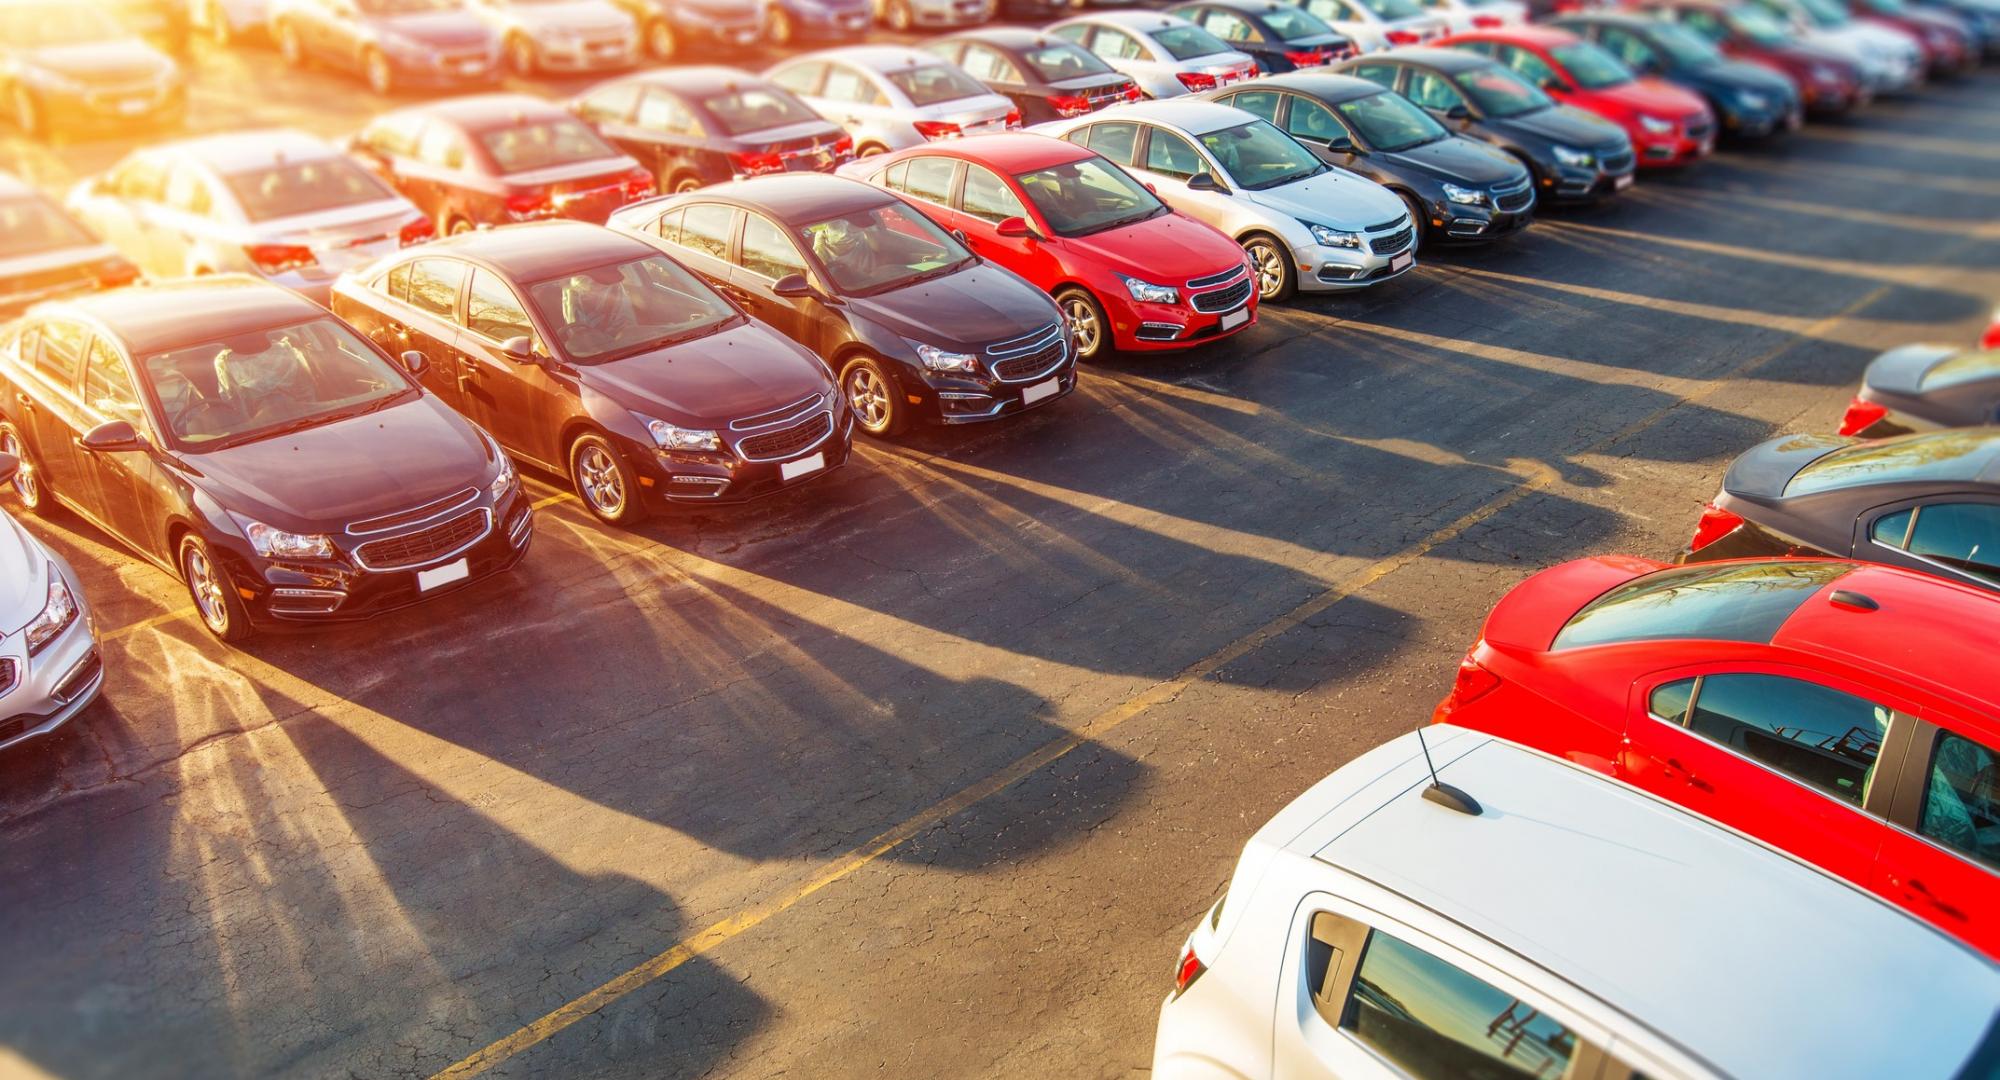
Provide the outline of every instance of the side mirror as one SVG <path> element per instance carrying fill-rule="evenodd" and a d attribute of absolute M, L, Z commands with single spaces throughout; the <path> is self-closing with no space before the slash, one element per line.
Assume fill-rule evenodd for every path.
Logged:
<path fill-rule="evenodd" d="M 1327 139 L 1325 144 L 1329 150 L 1344 153 L 1358 153 L 1351 137 L 1343 134 Z"/>
<path fill-rule="evenodd" d="M 509 361 L 519 364 L 532 364 L 537 362 L 532 338 L 525 336 L 515 336 L 504 341 L 500 348 L 502 353 Z"/>
<path fill-rule="evenodd" d="M 119 420 L 105 422 L 93 428 L 79 439 L 79 444 L 86 450 L 96 453 L 115 453 L 147 450 L 148 445 L 130 422 Z"/>
<path fill-rule="evenodd" d="M 12 481 L 19 467 L 19 459 L 13 455 L 0 452 L 0 486 Z"/>
<path fill-rule="evenodd" d="M 1218 182 L 1211 173 L 1204 171 L 1195 174 L 1186 181 L 1186 187 L 1191 191 L 1210 192 L 1220 194 L 1228 194 L 1228 189 Z"/>
<path fill-rule="evenodd" d="M 1446 118 L 1454 120 L 1464 120 L 1470 118 L 1470 111 L 1467 105 L 1461 104 L 1457 104 L 1447 109 L 1444 114 Z"/>
<path fill-rule="evenodd" d="M 1020 216 L 1013 216 L 1001 220 L 996 225 L 996 233 L 1003 237 L 1024 237 L 1036 235 L 1034 231 L 1026 219 Z"/>
<path fill-rule="evenodd" d="M 791 299 L 802 299 L 817 295 L 816 291 L 803 275 L 794 273 L 779 278 L 773 285 L 773 293 L 780 297 Z"/>
<path fill-rule="evenodd" d="M 409 374 L 414 377 L 419 377 L 428 369 L 429 363 L 427 356 L 422 351 L 412 350 L 401 352 L 399 359 L 402 365 Z"/>

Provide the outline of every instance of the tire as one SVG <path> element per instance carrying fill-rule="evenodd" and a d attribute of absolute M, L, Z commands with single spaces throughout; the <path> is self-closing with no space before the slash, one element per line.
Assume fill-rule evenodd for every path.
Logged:
<path fill-rule="evenodd" d="M 1418 252 L 1429 242 L 1431 229 L 1428 223 L 1428 217 L 1421 203 L 1412 195 L 1402 192 L 1396 192 L 1405 203 L 1411 215 L 1415 233 L 1411 248 L 1411 252 Z"/>
<path fill-rule="evenodd" d="M 796 27 L 792 16 L 782 7 L 772 7 L 767 21 L 766 36 L 769 44 L 780 48 L 790 46 L 796 38 Z"/>
<path fill-rule="evenodd" d="M 302 68 L 306 66 L 306 55 L 296 27 L 293 23 L 287 21 L 279 24 L 276 29 L 276 44 L 281 57 L 286 64 L 293 68 Z"/>
<path fill-rule="evenodd" d="M 24 508 L 38 516 L 46 518 L 55 515 L 57 504 L 32 456 L 28 451 L 25 440 L 10 422 L 0 422 L 0 452 L 15 456 L 20 462 L 19 470 L 4 490 L 11 490 Z"/>
<path fill-rule="evenodd" d="M 887 0 L 884 7 L 883 23 L 894 32 L 908 32 L 912 27 L 914 19 L 907 0 Z"/>
<path fill-rule="evenodd" d="M 893 377 L 880 360 L 864 354 L 851 360 L 842 368 L 840 379 L 841 390 L 858 425 L 867 433 L 878 438 L 891 438 L 907 430 L 911 420 L 911 411 Z"/>
<path fill-rule="evenodd" d="M 396 87 L 393 68 L 385 55 L 378 50 L 370 49 L 363 58 L 363 70 L 369 88 L 377 95 L 386 97 L 394 93 Z"/>
<path fill-rule="evenodd" d="M 669 22 L 664 19 L 655 19 L 648 26 L 645 33 L 646 50 L 657 60 L 668 61 L 675 59 L 679 52 L 677 36 Z"/>
<path fill-rule="evenodd" d="M 682 194 L 698 190 L 705 185 L 699 176 L 687 173 L 679 173 L 672 177 L 666 187 L 671 194 Z"/>
<path fill-rule="evenodd" d="M 197 534 L 189 533 L 180 540 L 177 555 L 178 566 L 201 621 L 211 634 L 221 641 L 233 643 L 247 639 L 252 632 L 245 605 L 229 579 L 226 571 L 217 563 L 205 542 Z"/>
<path fill-rule="evenodd" d="M 525 78 L 532 78 L 540 71 L 540 64 L 533 41 L 523 34 L 515 34 L 507 40 L 506 53 L 508 66 L 516 75 Z"/>
<path fill-rule="evenodd" d="M 1243 239 L 1243 246 L 1258 280 L 1260 301 L 1265 303 L 1280 302 L 1290 299 L 1297 289 L 1297 272 L 1284 245 L 1268 234 L 1254 233 Z"/>
<path fill-rule="evenodd" d="M 866 143 L 858 148 L 857 153 L 857 158 L 866 158 L 880 155 L 887 152 L 887 148 L 877 143 Z"/>
<path fill-rule="evenodd" d="M 468 219 L 461 217 L 454 217 L 449 220 L 446 229 L 446 235 L 451 236 L 461 235 L 475 231 L 475 226 Z"/>
<path fill-rule="evenodd" d="M 1055 298 L 1075 341 L 1075 354 L 1078 361 L 1095 361 L 1109 354 L 1113 347 L 1108 320 L 1102 306 L 1093 295 L 1083 288 L 1071 286 L 1057 292 Z"/>
<path fill-rule="evenodd" d="M 16 86 L 13 90 L 11 97 L 12 113 L 15 125 L 23 135 L 33 138 L 43 136 L 45 129 L 45 121 L 42 109 L 33 92 L 25 87 Z"/>
<path fill-rule="evenodd" d="M 570 479 L 581 502 L 599 520 L 615 526 L 630 526 L 647 516 L 637 478 L 630 466 L 607 439 L 597 433 L 585 433 L 573 442 L 569 451 Z"/>

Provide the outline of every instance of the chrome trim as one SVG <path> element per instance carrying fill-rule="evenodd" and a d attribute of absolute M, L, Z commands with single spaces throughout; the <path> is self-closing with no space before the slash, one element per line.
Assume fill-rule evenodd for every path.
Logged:
<path fill-rule="evenodd" d="M 1134 336 L 1140 340 L 1153 341 L 1172 341 L 1177 339 L 1186 328 L 1176 324 L 1157 322 L 1142 322 L 1136 330 Z"/>
<path fill-rule="evenodd" d="M 285 587 L 273 589 L 270 607 L 274 614 L 326 614 L 338 609 L 348 597 L 346 593 L 336 590 Z M 291 601 L 286 604 L 279 601 Z"/>
<path fill-rule="evenodd" d="M 57 704 L 65 706 L 90 696 L 96 686 L 101 685 L 104 675 L 102 658 L 94 646 L 56 681 L 50 695 Z M 62 690 L 87 669 L 94 666 L 97 670 L 75 688 L 75 693 L 64 694 Z"/>
<path fill-rule="evenodd" d="M 788 431 L 810 422 L 814 416 L 823 415 L 827 417 L 827 430 L 821 437 L 806 446 L 775 456 L 754 457 L 744 452 L 740 440 L 736 449 L 737 456 L 747 462 L 765 462 L 790 460 L 812 451 L 825 443 L 838 428 L 833 419 L 831 409 L 823 409 L 802 419 L 783 430 Z M 783 432 L 770 432 L 776 434 Z"/>
<path fill-rule="evenodd" d="M 674 484 L 704 484 L 713 486 L 713 491 L 702 493 L 663 493 L 672 498 L 687 499 L 718 499 L 732 483 L 728 479 L 698 475 L 679 476 L 670 474 L 667 481 L 669 488 Z"/>
<path fill-rule="evenodd" d="M 348 524 L 344 530 L 347 534 L 357 536 L 374 536 L 408 530 L 414 531 L 421 526 L 462 509 L 478 497 L 478 487 L 469 487 L 459 492 L 406 510 L 362 520 Z M 420 518 L 385 526 L 369 528 L 379 523 L 432 506 L 447 504 L 444 508 Z"/>
<path fill-rule="evenodd" d="M 988 346 L 983 350 L 986 355 L 1004 359 L 1032 352 L 1049 344 L 1051 340 L 1062 335 L 1063 323 L 1059 320 L 1047 327 L 1013 339 L 1007 339 Z"/>
<path fill-rule="evenodd" d="M 1019 384 L 1036 382 L 1056 372 L 1070 360 L 1070 348 L 1066 338 L 1061 338 L 1057 358 L 1051 365 L 1031 375 L 1014 378 L 1003 377 L 995 369 L 993 375 L 996 380 L 1004 384 Z M 1060 335 L 1060 325 L 1055 330 Z"/>
<path fill-rule="evenodd" d="M 730 421 L 727 426 L 731 431 L 752 431 L 781 426 L 801 419 L 815 407 L 824 405 L 824 393 L 815 393 L 792 403 L 771 410 Z M 761 418 L 773 416 L 778 418 L 766 421 Z"/>
<path fill-rule="evenodd" d="M 380 567 L 369 564 L 361 555 L 361 549 L 365 544 L 357 546 L 351 555 L 355 563 L 363 569 L 377 573 L 389 573 L 413 571 L 435 566 L 456 558 L 481 542 L 491 533 L 493 526 L 493 513 L 491 507 L 480 507 L 476 512 L 483 516 L 482 528 L 476 536 L 459 547 L 424 562 L 392 567 Z M 411 534 L 422 529 L 411 529 Z M 399 537 L 385 537 L 385 539 L 394 539 Z"/>

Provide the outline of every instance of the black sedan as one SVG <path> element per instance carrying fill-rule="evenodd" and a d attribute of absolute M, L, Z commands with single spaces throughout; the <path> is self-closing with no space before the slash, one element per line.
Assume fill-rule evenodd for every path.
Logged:
<path fill-rule="evenodd" d="M 1357 54 L 1355 42 L 1300 6 L 1273 0 L 1199 0 L 1169 9 L 1170 13 L 1190 20 L 1236 49 L 1253 57 L 1262 73 L 1283 73 L 1323 66 Z"/>
<path fill-rule="evenodd" d="M 35 510 L 59 503 L 184 581 L 206 627 L 222 640 L 241 640 L 258 624 L 356 620 L 450 591 L 513 566 L 527 550 L 533 514 L 511 465 L 494 441 L 419 385 L 403 366 L 319 306 L 289 290 L 248 276 L 219 276 L 102 293 L 42 305 L 0 334 L 0 450 L 22 458 L 14 489 Z"/>
<path fill-rule="evenodd" d="M 1478 54 L 1450 48 L 1408 47 L 1362 56 L 1341 63 L 1338 70 L 1396 91 L 1440 120 L 1448 130 L 1492 144 L 1523 162 L 1533 175 L 1540 198 L 1551 203 L 1600 200 L 1631 185 L 1637 160 L 1629 137 L 1621 127 L 1580 109 L 1558 103 L 1505 66 Z"/>
<path fill-rule="evenodd" d="M 1716 46 L 1683 26 L 1643 16 L 1611 12 L 1589 12 L 1558 17 L 1550 23 L 1599 44 L 1639 74 L 1657 76 L 1702 95 L 1710 103 L 1726 134 L 1757 138 L 1799 127 L 1803 120 L 1803 105 L 1797 88 L 1787 77 L 1757 64 L 1725 58 Z"/>
<path fill-rule="evenodd" d="M 788 91 L 756 75 L 721 66 L 660 68 L 604 83 L 572 100 L 569 108 L 614 145 L 653 172 L 660 192 L 681 192 L 732 179 L 786 171 L 828 171 L 854 158 L 854 141 L 838 126 L 824 119 Z"/>
<path fill-rule="evenodd" d="M 336 284 L 332 308 L 380 344 L 424 353 L 427 386 L 495 435 L 510 454 L 543 469 L 568 476 L 587 509 L 608 524 L 629 524 L 670 503 L 748 501 L 823 474 L 846 462 L 853 428 L 830 374 L 813 354 L 757 321 L 650 244 L 596 225 L 546 222 L 472 233 L 400 253 Z"/>
<path fill-rule="evenodd" d="M 1028 29 L 995 27 L 973 30 L 927 42 L 924 49 L 960 67 L 990 89 L 1010 99 L 1028 124 L 1081 116 L 1112 105 L 1139 99 L 1140 92 L 1134 80 L 1114 70 L 1096 55 L 1069 41 Z"/>
<path fill-rule="evenodd" d="M 1832 555 L 1903 566 L 2000 592 L 2000 428 L 1974 428 L 1931 432 L 1870 441 L 1832 436 L 1797 435 L 1774 438 L 1739 457 L 1726 472 L 1721 493 L 1706 507 L 1682 561 L 1694 562 L 1767 555 Z"/>
<path fill-rule="evenodd" d="M 1909 345 L 1885 352 L 1868 365 L 1861 388 L 1848 407 L 1840 429 L 1842 435 L 1877 438 L 1939 428 L 1980 426 L 2000 423 L 2000 350 L 1966 350 L 1930 345 Z"/>
<path fill-rule="evenodd" d="M 1441 241 L 1485 242 L 1516 233 L 1532 222 L 1535 195 L 1532 177 L 1523 162 L 1479 140 L 1452 134 L 1428 112 L 1372 81 L 1343 75 L 1303 72 L 1272 77 L 1205 96 L 1262 117 L 1293 136 L 1328 164 L 1354 172 L 1389 188 L 1405 200 L 1418 227 L 1420 245 Z"/>
<path fill-rule="evenodd" d="M 71 134 L 90 129 L 147 129 L 178 125 L 186 110 L 186 83 L 178 64 L 112 20 L 98 7 L 75 0 L 10 0 L 0 4 L 0 97 L 18 130 L 31 138 L 53 133 Z"/>
<path fill-rule="evenodd" d="M 1046 291 L 981 258 L 895 195 L 851 179 L 800 175 L 757 179 L 627 207 L 610 224 L 649 239 L 737 298 L 753 313 L 819 354 L 838 372 L 843 393 L 861 426 L 874 436 L 894 436 L 919 418 L 950 425 L 986 421 L 1047 403 L 1075 389 L 1074 345 L 1060 311 Z"/>
<path fill-rule="evenodd" d="M 138 277 L 138 268 L 34 189 L 9 173 L 0 172 L 0 320 L 18 315 L 36 302 L 71 293 L 128 284 Z"/>

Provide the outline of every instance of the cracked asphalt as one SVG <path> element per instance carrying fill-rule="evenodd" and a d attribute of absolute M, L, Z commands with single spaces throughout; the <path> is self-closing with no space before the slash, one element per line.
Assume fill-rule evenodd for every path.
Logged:
<path fill-rule="evenodd" d="M 1416 273 L 1369 292 L 1264 309 L 1260 326 L 1214 349 L 1097 365 L 1074 396 L 1011 423 L 863 446 L 851 465 L 787 498 L 609 532 L 544 477 L 536 547 L 517 573 L 454 598 L 358 627 L 220 648 L 188 617 L 180 585 L 73 519 L 29 524 L 77 565 L 106 639 L 104 700 L 62 733 L 0 760 L 0 1075 L 104 1076 L 539 1076 L 1125 1076 L 1144 1072 L 1176 948 L 1259 823 L 1317 777 L 1426 718 L 1492 601 L 1535 568 L 1594 552 L 1672 555 L 1733 454 L 1775 431 L 1831 431 L 1867 359 L 1908 340 L 1970 343 L 2000 292 L 2000 76 L 1990 72 L 1659 179 L 1598 210 L 1550 214 L 1519 240 L 1488 251 L 1428 252 Z M 198 127 L 293 125 L 338 135 L 380 106 L 352 84 L 324 74 L 289 75 L 255 51 L 202 57 L 193 119 Z M 130 141 L 38 148 L 7 138 L 0 164 L 54 189 L 115 159 Z"/>

